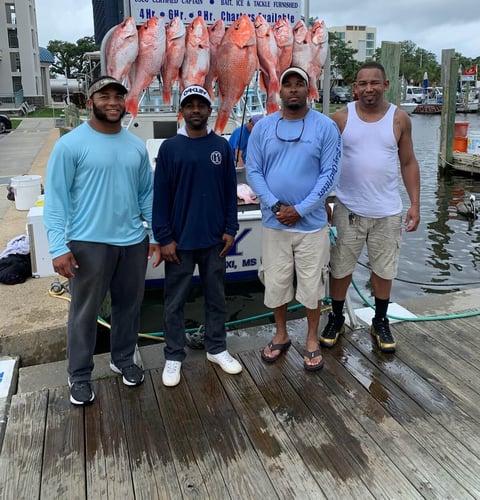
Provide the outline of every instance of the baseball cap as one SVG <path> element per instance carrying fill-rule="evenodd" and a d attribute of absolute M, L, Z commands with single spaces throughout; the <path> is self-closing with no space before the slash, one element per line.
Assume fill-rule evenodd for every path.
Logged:
<path fill-rule="evenodd" d="M 127 94 L 128 92 L 127 88 L 123 86 L 120 82 L 112 77 L 108 76 L 104 76 L 95 81 L 89 86 L 88 91 L 88 98 L 91 98 L 94 93 L 99 91 L 108 86 L 114 86 L 124 94 Z"/>
<path fill-rule="evenodd" d="M 309 81 L 309 78 L 307 72 L 301 68 L 292 66 L 293 67 L 288 68 L 284 71 L 280 77 L 280 85 L 282 85 L 284 80 L 287 75 L 292 74 L 296 74 L 302 78 L 308 85 Z"/>
<path fill-rule="evenodd" d="M 252 116 L 251 117 L 249 121 L 254 125 L 261 119 L 263 118 L 263 115 L 261 114 L 257 114 Z"/>
<path fill-rule="evenodd" d="M 207 91 L 202 87 L 198 85 L 191 85 L 184 89 L 181 95 L 180 100 L 180 106 L 184 105 L 184 101 L 188 98 L 192 96 L 196 96 L 201 97 L 208 102 L 209 105 L 211 105 L 211 99 Z"/>

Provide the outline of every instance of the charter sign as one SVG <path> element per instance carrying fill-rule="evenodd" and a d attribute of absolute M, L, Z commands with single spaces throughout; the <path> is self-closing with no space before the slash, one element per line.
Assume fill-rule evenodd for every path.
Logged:
<path fill-rule="evenodd" d="M 189 23 L 198 16 L 203 17 L 207 24 L 211 24 L 220 19 L 224 21 L 227 25 L 232 23 L 243 14 L 248 14 L 253 23 L 256 16 L 261 14 L 269 24 L 274 24 L 279 18 L 287 18 L 292 25 L 301 19 L 302 9 L 302 1 L 274 0 L 130 0 L 130 14 L 135 20 L 137 25 L 140 25 L 153 16 L 164 17 L 167 22 L 177 16 L 185 23 Z"/>

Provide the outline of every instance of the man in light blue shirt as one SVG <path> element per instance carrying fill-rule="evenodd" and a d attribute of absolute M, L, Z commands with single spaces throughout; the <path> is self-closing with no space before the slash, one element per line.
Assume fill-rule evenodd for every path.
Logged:
<path fill-rule="evenodd" d="M 82 406 L 93 402 L 95 396 L 90 383 L 96 337 L 96 321 L 107 290 L 111 296 L 111 371 L 122 374 L 124 385 L 137 386 L 144 381 L 143 370 L 133 361 L 137 340 L 141 305 L 143 298 L 147 259 L 155 253 L 154 268 L 161 260 L 159 245 L 150 242 L 144 223 L 151 228 L 153 189 L 153 178 L 145 145 L 137 137 L 121 127 L 121 120 L 125 113 L 125 96 L 127 89 L 112 77 L 102 76 L 89 86 L 87 105 L 92 108 L 92 115 L 89 121 L 80 125 L 57 141 L 47 164 L 44 217 L 54 270 L 68 280 L 71 297 L 67 331 L 67 348 L 70 400 L 72 404 Z"/>
<path fill-rule="evenodd" d="M 327 279 L 330 248 L 327 216 L 325 206 L 326 198 L 334 188 L 340 173 L 342 152 L 340 133 L 335 123 L 324 115 L 308 108 L 307 101 L 309 77 L 302 68 L 290 67 L 280 76 L 282 110 L 267 116 L 256 125 L 251 134 L 248 147 L 247 181 L 260 200 L 262 215 L 262 260 L 260 276 L 265 286 L 265 305 L 273 309 L 276 325 L 276 332 L 271 342 L 262 352 L 262 359 L 268 362 L 274 362 L 291 346 L 286 327 L 287 305 L 294 297 L 305 306 L 308 326 L 304 364 L 305 370 L 320 370 L 324 363 L 318 344 L 318 330 L 320 315 L 320 301 L 324 296 Z M 294 277 L 298 286 L 294 290 Z"/>

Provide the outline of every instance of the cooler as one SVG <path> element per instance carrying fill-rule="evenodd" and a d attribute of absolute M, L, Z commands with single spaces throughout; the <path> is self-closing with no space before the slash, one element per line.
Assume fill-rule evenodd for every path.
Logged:
<path fill-rule="evenodd" d="M 52 265 L 52 261 L 49 252 L 49 247 L 45 228 L 43 222 L 43 206 L 35 206 L 29 209 L 27 217 L 27 230 L 29 238 L 32 269 L 32 277 L 43 277 L 56 275 Z"/>

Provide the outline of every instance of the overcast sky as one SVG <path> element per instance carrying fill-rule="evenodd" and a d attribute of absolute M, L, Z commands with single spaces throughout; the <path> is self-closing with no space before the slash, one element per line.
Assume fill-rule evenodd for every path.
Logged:
<path fill-rule="evenodd" d="M 357 25 L 364 25 L 377 28 L 377 43 L 379 47 L 382 41 L 398 42 L 409 39 L 417 46 L 435 54 L 441 63 L 441 49 L 454 49 L 465 57 L 474 58 L 480 55 L 480 1 L 476 0 L 356 0 L 324 1 L 318 0 L 310 0 L 310 15 L 325 21 L 328 26 L 352 24 Z M 37 23 L 40 46 L 46 47 L 50 40 L 57 40 L 75 42 L 80 38 L 94 35 L 92 5 L 91 0 L 36 0 Z"/>

